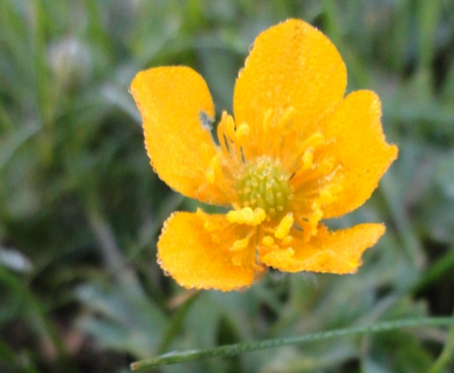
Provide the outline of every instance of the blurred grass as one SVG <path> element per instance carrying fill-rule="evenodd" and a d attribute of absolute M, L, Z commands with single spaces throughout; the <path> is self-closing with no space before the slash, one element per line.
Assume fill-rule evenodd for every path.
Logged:
<path fill-rule="evenodd" d="M 404 0 L 324 1 L 134 0 L 90 1 L 0 0 L 0 252 L 14 261 L 0 259 L 0 372 L 45 372 L 128 371 L 129 362 L 177 348 L 207 348 L 222 344 L 281 337 L 406 317 L 450 315 L 453 307 L 454 189 L 454 7 L 452 0 L 432 1 Z M 310 274 L 286 276 L 273 272 L 246 292 L 226 294 L 210 291 L 192 297 L 163 274 L 155 263 L 156 239 L 163 221 L 174 209 L 194 209 L 195 203 L 171 192 L 153 173 L 144 150 L 139 115 L 127 90 L 134 73 L 149 66 L 180 64 L 192 66 L 206 78 L 218 111 L 231 110 L 234 80 L 257 33 L 289 17 L 301 18 L 321 28 L 335 43 L 345 60 L 349 75 L 348 91 L 372 88 L 383 100 L 383 122 L 387 138 L 400 146 L 400 155 L 371 200 L 358 211 L 333 224 L 347 226 L 359 221 L 386 221 L 387 235 L 366 255 L 363 266 L 357 275 L 344 277 Z M 258 352 L 222 360 L 209 360 L 165 368 L 161 371 L 268 372 L 396 372 L 427 371 L 432 364 L 441 372 L 454 370 L 453 359 L 438 359 L 448 335 L 443 331 L 413 330 L 305 345 Z"/>

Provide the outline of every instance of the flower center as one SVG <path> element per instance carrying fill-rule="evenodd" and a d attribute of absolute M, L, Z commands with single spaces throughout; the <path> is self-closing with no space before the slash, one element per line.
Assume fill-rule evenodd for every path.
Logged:
<path fill-rule="evenodd" d="M 270 218 L 274 219 L 280 217 L 287 207 L 288 200 L 292 198 L 292 189 L 289 183 L 289 175 L 282 167 L 278 161 L 266 157 L 262 157 L 257 159 L 252 163 L 247 164 L 237 184 L 237 189 L 242 207 L 249 207 L 253 209 L 262 208 Z"/>

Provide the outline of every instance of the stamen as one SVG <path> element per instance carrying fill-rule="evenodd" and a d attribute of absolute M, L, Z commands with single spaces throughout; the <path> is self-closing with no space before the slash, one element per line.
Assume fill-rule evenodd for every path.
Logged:
<path fill-rule="evenodd" d="M 229 148 L 228 150 L 227 138 L 225 128 L 225 122 L 226 124 L 228 114 L 224 111 L 222 115 L 221 119 L 217 128 L 217 134 L 218 140 L 224 153 L 228 153 Z"/>
<path fill-rule="evenodd" d="M 202 219 L 204 220 L 204 229 L 208 231 L 209 232 L 211 232 L 222 229 L 223 227 L 223 225 L 219 223 L 217 223 L 212 220 L 208 220 L 207 218 L 207 214 L 200 208 L 198 208 L 196 212 L 196 215 Z"/>
<path fill-rule="evenodd" d="M 235 133 L 235 124 L 233 119 L 231 115 L 227 115 L 226 120 L 226 132 L 227 136 L 231 139 L 234 139 Z"/>
<path fill-rule="evenodd" d="M 215 178 L 216 173 L 219 172 L 221 165 L 221 153 L 219 152 L 211 159 L 210 166 L 206 172 L 206 176 L 205 174 L 207 180 L 210 184 L 214 184 Z"/>
<path fill-rule="evenodd" d="M 249 207 L 245 207 L 239 210 L 232 210 L 227 213 L 227 220 L 231 223 L 244 224 L 249 225 L 256 226 L 263 222 L 266 218 L 266 214 L 264 210 L 260 208 L 253 210 Z"/>
<path fill-rule="evenodd" d="M 249 135 L 250 131 L 250 128 L 248 124 L 244 123 L 240 124 L 236 131 L 236 137 L 238 141 L 243 142 L 245 138 Z"/>
<path fill-rule="evenodd" d="M 288 213 L 281 221 L 278 226 L 274 234 L 274 235 L 277 239 L 281 239 L 281 240 L 285 238 L 289 235 L 290 230 L 293 226 L 294 220 L 292 213 Z"/>
<path fill-rule="evenodd" d="M 281 128 L 281 129 L 291 120 L 294 115 L 296 111 L 293 107 L 287 107 L 284 112 L 281 116 L 279 122 L 279 128 Z"/>
<path fill-rule="evenodd" d="M 307 170 L 308 170 L 313 167 L 314 149 L 312 148 L 308 148 L 304 153 L 302 159 L 302 169 Z"/>
<path fill-rule="evenodd" d="M 317 228 L 319 223 L 323 216 L 323 213 L 321 209 L 316 205 L 312 207 L 314 207 L 315 208 L 313 213 L 309 216 L 309 223 L 311 230 L 311 234 L 312 236 L 316 235 L 318 230 Z"/>
<path fill-rule="evenodd" d="M 273 113 L 273 109 L 269 108 L 265 113 L 264 119 L 263 122 L 263 126 L 264 128 L 268 128 L 270 125 L 271 118 Z"/>
<path fill-rule="evenodd" d="M 231 246 L 231 250 L 236 251 L 245 249 L 249 244 L 249 239 L 250 239 L 249 235 L 243 239 L 237 240 L 234 242 L 232 248 Z"/>
<path fill-rule="evenodd" d="M 257 265 L 255 258 L 255 245 L 252 244 L 256 241 L 253 237 L 257 234 L 257 229 L 252 229 L 244 239 L 236 240 L 230 248 L 234 253 L 231 259 L 233 265 L 237 266 L 238 265 L 251 265 L 255 268 Z"/>
<path fill-rule="evenodd" d="M 274 241 L 273 237 L 269 236 L 264 236 L 262 240 L 262 244 L 267 247 L 271 247 L 274 243 Z"/>
<path fill-rule="evenodd" d="M 316 148 L 324 142 L 324 137 L 321 133 L 317 132 L 309 137 L 305 142 L 303 146 L 303 148 Z"/>

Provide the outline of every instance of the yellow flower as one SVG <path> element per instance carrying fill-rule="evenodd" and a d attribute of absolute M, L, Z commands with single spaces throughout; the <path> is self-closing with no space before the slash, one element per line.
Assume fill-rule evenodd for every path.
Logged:
<path fill-rule="evenodd" d="M 227 291 L 249 286 L 270 267 L 286 272 L 310 271 L 343 274 L 355 272 L 360 265 L 362 252 L 376 243 L 385 230 L 384 224 L 361 224 L 345 230 L 329 231 L 320 220 L 340 216 L 361 206 L 370 196 L 382 176 L 397 156 L 398 147 L 386 143 L 380 120 L 381 110 L 379 98 L 372 91 L 356 91 L 343 98 L 346 85 L 346 68 L 336 48 L 323 34 L 303 21 L 293 19 L 270 28 L 258 36 L 248 59 L 236 82 L 234 93 L 234 118 L 224 112 L 217 128 L 218 146 L 212 139 L 210 125 L 215 113 L 210 93 L 202 77 L 188 67 L 157 67 L 138 73 L 131 85 L 131 91 L 142 116 L 146 146 L 152 165 L 162 180 L 178 192 L 202 202 L 233 207 L 227 214 L 208 214 L 199 209 L 196 213 L 176 212 L 166 221 L 158 243 L 158 263 L 181 285 L 188 288 L 212 288 Z"/>

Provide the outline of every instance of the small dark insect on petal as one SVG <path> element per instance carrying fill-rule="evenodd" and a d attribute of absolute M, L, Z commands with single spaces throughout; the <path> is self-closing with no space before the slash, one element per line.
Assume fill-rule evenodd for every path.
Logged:
<path fill-rule="evenodd" d="M 199 114 L 199 118 L 203 129 L 210 131 L 213 129 L 214 118 L 209 117 L 204 111 L 200 111 Z"/>

